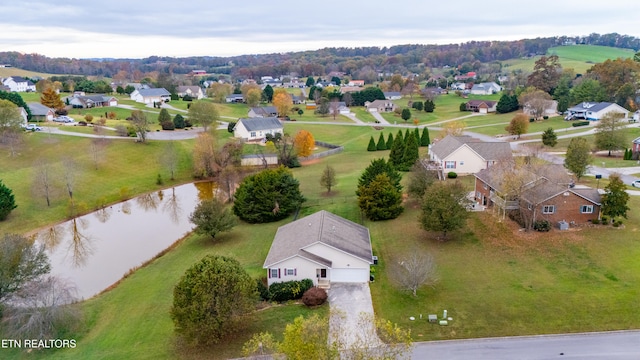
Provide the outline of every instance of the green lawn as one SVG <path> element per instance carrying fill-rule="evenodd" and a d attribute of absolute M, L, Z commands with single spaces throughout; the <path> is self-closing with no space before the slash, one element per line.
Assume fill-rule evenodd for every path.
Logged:
<path fill-rule="evenodd" d="M 603 46 L 591 45 L 574 45 L 570 46 L 562 46 L 549 48 L 546 55 L 558 55 L 562 67 L 566 69 L 572 68 L 577 73 L 583 74 L 596 63 L 604 62 L 608 59 L 627 58 L 633 57 L 634 51 L 630 49 L 623 49 Z M 538 57 L 523 59 L 515 59 L 504 61 L 503 66 L 505 71 L 520 70 L 529 72 L 533 71 L 535 61 L 540 58 Z"/>
<path fill-rule="evenodd" d="M 365 225 L 370 229 L 374 253 L 380 260 L 371 288 L 377 317 L 391 320 L 411 329 L 414 341 L 427 340 L 628 329 L 640 327 L 637 299 L 640 294 L 640 249 L 637 238 L 640 214 L 632 211 L 623 228 L 587 227 L 541 234 L 520 232 L 510 221 L 502 222 L 490 213 L 473 213 L 465 229 L 446 242 L 437 241 L 434 235 L 421 230 L 418 223 L 419 208 L 414 200 L 406 200 L 406 211 L 396 220 L 373 222 L 362 219 L 356 203 L 355 189 L 359 176 L 372 159 L 388 156 L 388 151 L 367 152 L 366 148 L 371 136 L 377 141 L 379 134 L 397 133 L 397 129 L 376 130 L 371 127 L 288 123 L 284 130 L 292 134 L 301 129 L 309 130 L 316 139 L 344 146 L 345 151 L 292 170 L 307 200 L 300 212 L 300 216 L 324 209 Z M 290 222 L 290 218 L 277 223 L 254 225 L 242 224 L 213 242 L 200 236 L 189 236 L 171 251 L 135 272 L 113 289 L 94 299 L 79 304 L 85 314 L 85 329 L 73 335 L 78 341 L 77 349 L 33 354 L 9 353 L 9 357 L 62 359 L 89 358 L 219 358 L 238 357 L 243 342 L 256 332 L 268 330 L 280 335 L 287 322 L 309 310 L 293 304 L 260 311 L 253 315 L 248 329 L 218 346 L 196 352 L 176 347 L 172 324 L 168 314 L 172 299 L 171 290 L 186 268 L 207 254 L 220 254 L 236 257 L 253 277 L 263 276 L 262 264 L 278 226 Z M 19 158 L 3 157 L 0 178 L 15 194 L 19 206 L 0 227 L 0 232 L 24 232 L 65 219 L 67 202 L 61 193 L 49 209 L 42 199 L 31 194 L 29 179 L 33 178 L 35 161 L 41 157 L 57 167 L 65 157 L 75 158 L 81 170 L 75 197 L 88 208 L 160 188 L 155 182 L 158 173 L 168 176 L 156 160 L 167 143 L 158 141 L 140 144 L 125 140 L 112 141 L 104 151 L 104 161 L 95 170 L 91 159 L 90 139 L 49 135 L 44 132 L 26 134 L 24 147 Z M 433 288 L 420 288 L 416 298 L 396 288 L 389 280 L 386 264 L 409 252 L 428 251 L 435 256 L 441 281 Z M 176 184 L 191 180 L 191 152 L 193 141 L 176 142 L 182 155 Z M 441 313 L 445 308 L 454 319 L 449 327 L 434 326 L 424 321 L 409 321 L 409 316 Z M 319 177 L 326 164 L 336 169 L 338 183 L 330 195 L 320 186 Z M 640 198 L 632 196 L 631 209 L 640 207 Z M 461 181 L 471 190 L 472 177 L 462 177 Z M 587 178 L 581 182 L 592 184 L 596 180 Z M 328 312 L 325 307 L 318 310 L 324 315 Z M 228 138 L 229 134 L 222 131 L 221 138 Z M 443 106 L 443 113 L 454 111 Z M 469 120 L 476 123 L 487 117 Z"/>

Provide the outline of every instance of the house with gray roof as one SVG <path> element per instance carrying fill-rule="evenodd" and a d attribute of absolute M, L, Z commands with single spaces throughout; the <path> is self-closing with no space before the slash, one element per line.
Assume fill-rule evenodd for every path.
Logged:
<path fill-rule="evenodd" d="M 225 97 L 227 98 L 225 99 L 226 103 L 240 103 L 244 102 L 243 94 L 231 94 Z"/>
<path fill-rule="evenodd" d="M 118 102 L 117 98 L 107 95 L 102 94 L 88 95 L 83 95 L 73 94 L 75 95 L 66 98 L 67 103 L 74 108 L 89 108 L 109 106 L 117 106 Z"/>
<path fill-rule="evenodd" d="M 501 91 L 502 91 L 502 87 L 496 83 L 494 82 L 486 82 L 484 83 L 475 84 L 471 87 L 470 92 L 471 94 L 480 95 L 488 95 L 495 94 Z"/>
<path fill-rule="evenodd" d="M 55 116 L 55 111 L 48 107 L 37 102 L 29 102 L 27 104 L 31 112 L 32 117 L 31 120 L 34 121 L 52 121 Z"/>
<path fill-rule="evenodd" d="M 153 88 L 145 89 L 141 88 L 133 91 L 130 96 L 131 100 L 142 103 L 149 104 L 166 102 L 170 101 L 171 93 L 167 90 L 163 88 Z"/>
<path fill-rule="evenodd" d="M 265 139 L 268 134 L 274 135 L 278 133 L 283 135 L 283 126 L 279 119 L 275 117 L 258 117 L 254 118 L 243 118 L 239 119 L 234 128 L 234 137 L 242 139 L 246 141 L 252 141 Z"/>
<path fill-rule="evenodd" d="M 195 99 L 199 99 L 197 100 L 204 98 L 204 93 L 201 87 L 199 86 L 178 86 L 176 90 L 177 91 L 177 95 L 181 98 L 188 94 L 191 98 Z"/>
<path fill-rule="evenodd" d="M 2 86 L 3 85 L 7 87 L 13 92 L 35 92 L 36 90 L 35 84 L 31 81 L 18 76 L 13 76 L 5 78 L 2 82 Z"/>
<path fill-rule="evenodd" d="M 276 107 L 274 106 L 266 106 L 262 107 L 252 107 L 248 112 L 248 117 L 252 118 L 259 117 L 277 117 L 278 113 Z"/>
<path fill-rule="evenodd" d="M 263 268 L 267 270 L 268 284 L 295 280 L 312 279 L 315 285 L 328 287 L 331 282 L 354 282 L 359 283 L 368 282 L 370 278 L 370 267 L 373 263 L 373 257 L 370 236 L 368 228 L 326 211 L 322 210 L 278 228 L 272 244 L 264 263 Z"/>
<path fill-rule="evenodd" d="M 584 119 L 592 121 L 596 121 L 601 119 L 606 115 L 611 113 L 618 114 L 624 118 L 629 118 L 629 111 L 617 104 L 608 102 L 583 102 L 566 110 L 569 114 L 564 118 L 568 120 L 579 119 Z"/>
<path fill-rule="evenodd" d="M 386 100 L 398 100 L 402 99 L 402 94 L 399 92 L 383 92 L 383 94 Z"/>
<path fill-rule="evenodd" d="M 512 159 L 512 152 L 509 143 L 503 141 L 489 142 L 483 142 L 469 136 L 452 136 L 450 135 L 430 145 L 429 146 L 429 160 L 437 165 L 446 172 L 455 172 L 459 174 L 474 174 L 483 169 L 490 167 L 498 162 Z"/>

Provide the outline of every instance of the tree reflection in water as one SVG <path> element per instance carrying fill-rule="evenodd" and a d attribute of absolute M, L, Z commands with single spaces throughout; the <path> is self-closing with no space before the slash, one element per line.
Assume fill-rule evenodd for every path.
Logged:
<path fill-rule="evenodd" d="M 120 211 L 125 214 L 130 215 L 131 213 L 131 205 L 128 201 L 123 203 L 122 203 Z"/>
<path fill-rule="evenodd" d="M 146 211 L 155 210 L 157 209 L 160 202 L 161 202 L 160 198 L 157 193 L 148 193 L 140 196 L 135 199 L 137 203 L 142 209 Z"/>
<path fill-rule="evenodd" d="M 163 206 L 163 211 L 167 213 L 172 221 L 176 224 L 178 224 L 182 210 L 179 199 L 175 191 L 175 187 L 173 187 L 171 193 L 167 198 Z"/>
<path fill-rule="evenodd" d="M 41 243 L 45 245 L 46 249 L 51 252 L 58 246 L 65 237 L 66 231 L 62 225 L 57 225 L 39 233 L 38 235 L 38 239 Z"/>
<path fill-rule="evenodd" d="M 84 234 L 82 231 L 86 230 L 87 226 L 87 220 L 80 218 L 75 218 L 69 221 L 69 228 L 71 232 L 71 240 L 67 254 L 67 255 L 71 254 L 73 267 L 79 267 L 85 264 L 86 260 L 93 252 L 92 240 L 90 236 Z"/>
<path fill-rule="evenodd" d="M 97 219 L 102 223 L 104 223 L 108 221 L 111 216 L 113 209 L 111 206 L 106 206 L 99 209 L 94 213 Z"/>

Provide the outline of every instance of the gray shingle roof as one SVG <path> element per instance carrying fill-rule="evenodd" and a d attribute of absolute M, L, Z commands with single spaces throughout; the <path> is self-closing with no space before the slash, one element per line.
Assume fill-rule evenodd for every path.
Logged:
<path fill-rule="evenodd" d="M 241 122 L 248 131 L 258 131 L 274 129 L 282 129 L 283 126 L 279 119 L 274 117 L 261 118 L 245 118 L 239 119 L 239 123 Z"/>
<path fill-rule="evenodd" d="M 278 228 L 263 267 L 267 268 L 290 257 L 299 256 L 331 267 L 331 259 L 327 259 L 310 253 L 304 249 L 316 243 L 322 243 L 373 264 L 370 236 L 368 228 L 326 211 L 322 210 Z"/>
<path fill-rule="evenodd" d="M 607 102 L 592 103 L 586 102 L 584 102 L 568 109 L 568 111 L 580 111 L 578 112 L 585 111 L 590 111 L 597 112 L 610 106 L 613 103 Z"/>
<path fill-rule="evenodd" d="M 170 92 L 163 88 L 152 88 L 148 89 L 139 89 L 138 91 L 143 97 L 154 96 L 171 96 Z"/>
<path fill-rule="evenodd" d="M 506 159 L 512 157 L 512 153 L 510 145 L 506 142 L 483 142 L 475 139 L 469 136 L 448 136 L 432 145 L 430 151 L 434 153 L 439 159 L 444 159 L 462 146 L 466 144 L 474 151 L 485 160 L 489 161 Z"/>
<path fill-rule="evenodd" d="M 27 104 L 30 110 L 31 110 L 31 114 L 35 116 L 46 116 L 48 112 L 52 110 L 52 109 L 45 106 L 40 103 L 32 102 L 31 102 Z"/>

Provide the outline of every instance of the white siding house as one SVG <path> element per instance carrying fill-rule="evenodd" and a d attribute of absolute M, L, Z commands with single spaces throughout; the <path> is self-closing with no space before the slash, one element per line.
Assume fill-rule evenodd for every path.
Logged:
<path fill-rule="evenodd" d="M 270 117 L 262 118 L 261 116 L 256 118 L 245 118 L 239 119 L 234 128 L 234 137 L 242 139 L 246 141 L 252 141 L 266 138 L 267 134 L 275 135 L 277 133 L 283 134 L 283 125 L 276 117 Z"/>
<path fill-rule="evenodd" d="M 267 270 L 268 284 L 293 280 L 312 279 L 315 285 L 327 286 L 332 282 L 368 282 L 370 275 L 369 266 L 374 263 L 369 232 L 367 228 L 323 210 L 280 227 L 277 232 L 264 264 L 263 268 Z"/>
<path fill-rule="evenodd" d="M 17 76 L 13 76 L 11 77 L 5 78 L 2 82 L 3 85 L 8 87 L 12 92 L 35 92 L 36 88 L 34 83 L 21 77 Z"/>
<path fill-rule="evenodd" d="M 594 103 L 584 102 L 568 109 L 568 119 L 584 119 L 594 121 L 600 120 L 606 115 L 610 113 L 615 113 L 619 114 L 625 118 L 629 118 L 629 113 L 626 109 L 615 103 L 604 102 Z"/>
<path fill-rule="evenodd" d="M 429 160 L 436 163 L 441 166 L 444 172 L 455 172 L 459 174 L 474 174 L 481 170 L 489 167 L 498 162 L 512 157 L 511 146 L 506 142 L 484 142 L 478 141 L 468 136 L 448 136 L 436 143 L 429 146 Z"/>
<path fill-rule="evenodd" d="M 132 92 L 130 96 L 131 100 L 141 103 L 150 104 L 156 103 L 165 102 L 170 100 L 171 96 L 170 92 L 163 88 L 157 88 L 143 89 L 141 88 Z"/>

